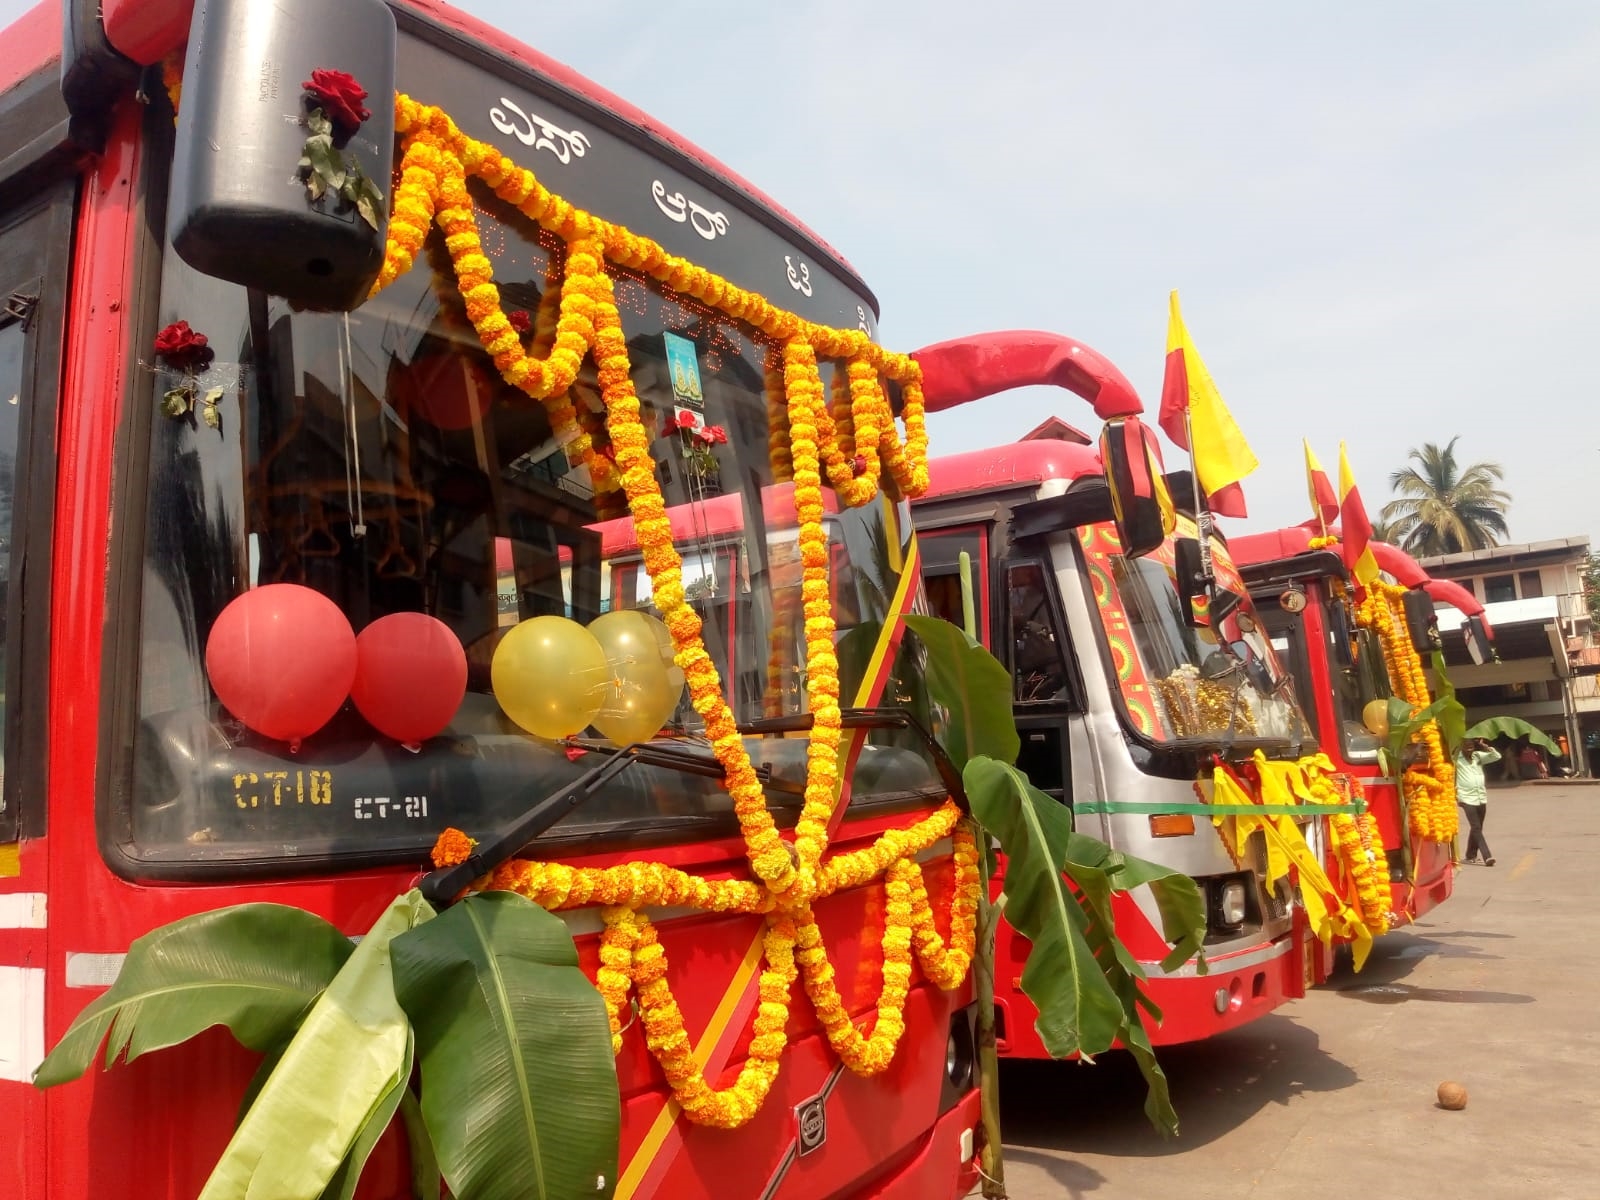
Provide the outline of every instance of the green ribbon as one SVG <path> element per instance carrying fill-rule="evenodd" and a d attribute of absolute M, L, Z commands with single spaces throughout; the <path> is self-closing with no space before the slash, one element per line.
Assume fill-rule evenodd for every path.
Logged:
<path fill-rule="evenodd" d="M 1201 815 L 1206 817 L 1253 815 L 1308 815 L 1343 814 L 1357 815 L 1365 811 L 1365 805 L 1360 803 L 1339 804 L 1259 805 L 1217 805 L 1197 802 L 1182 803 L 1117 801 L 1097 801 L 1072 804 L 1074 813 L 1091 814 L 1112 814 L 1121 813 L 1163 815 Z"/>

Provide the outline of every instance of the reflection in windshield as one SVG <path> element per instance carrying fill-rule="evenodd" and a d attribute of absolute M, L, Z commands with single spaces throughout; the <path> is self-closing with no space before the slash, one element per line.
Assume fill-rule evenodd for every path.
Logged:
<path fill-rule="evenodd" d="M 651 587 L 621 492 L 599 490 L 554 433 L 545 408 L 503 382 L 463 314 L 441 235 L 434 230 L 415 269 L 349 317 L 304 312 L 195 273 L 167 253 L 159 321 L 185 319 L 209 337 L 218 359 L 201 384 L 222 389 L 220 430 L 167 417 L 154 419 L 144 561 L 132 841 L 162 845 L 222 842 L 417 846 L 448 824 L 481 829 L 587 767 L 509 724 L 490 693 L 490 661 L 507 628 L 536 615 L 561 615 L 585 624 L 611 609 L 650 608 Z M 750 328 L 620 268 L 612 272 L 652 456 L 704 640 L 738 721 L 793 714 L 805 708 L 805 638 L 794 487 L 773 464 L 768 425 L 772 349 Z M 249 732 L 217 706 L 204 673 L 203 646 L 216 614 L 241 591 L 270 582 L 303 583 L 337 602 L 357 631 L 390 612 L 427 612 L 448 624 L 467 651 L 468 695 L 450 728 L 416 755 L 386 744 L 349 711 L 305 742 L 298 758 Z M 908 507 L 887 500 L 845 509 L 826 496 L 842 698 L 852 703 L 884 637 L 909 550 Z M 544 233 L 481 193 L 478 220 L 508 315 L 526 314 L 527 344 L 546 336 L 564 253 Z M 639 782 L 588 802 L 574 819 L 595 827 L 729 813 L 721 790 L 638 773 Z M 862 756 L 853 785 L 889 795 L 934 785 L 927 763 L 883 735 Z M 579 422 L 603 454 L 609 442 L 592 362 L 568 392 Z M 894 661 L 884 702 L 926 709 L 911 638 Z M 803 773 L 805 742 L 767 739 L 751 750 L 775 779 Z M 670 728 L 693 738 L 702 722 L 685 698 Z"/>
<path fill-rule="evenodd" d="M 1215 622 L 1203 609 L 1187 620 L 1177 582 L 1172 538 L 1151 554 L 1134 560 L 1123 556 L 1113 527 L 1108 523 L 1079 530 L 1097 610 L 1110 651 L 1110 665 L 1130 718 L 1137 729 L 1158 741 L 1198 740 L 1214 743 L 1238 737 L 1298 743 L 1306 727 L 1283 668 L 1258 622 L 1246 591 L 1220 540 L 1213 545 L 1212 553 L 1218 588 L 1246 597 L 1241 605 Z M 1181 521 L 1177 536 L 1194 536 L 1194 525 Z"/>

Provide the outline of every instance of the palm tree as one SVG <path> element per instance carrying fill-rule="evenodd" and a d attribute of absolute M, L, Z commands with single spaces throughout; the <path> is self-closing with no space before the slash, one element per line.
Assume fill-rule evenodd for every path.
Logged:
<path fill-rule="evenodd" d="M 1499 486 L 1504 474 L 1502 466 L 1494 462 L 1458 463 L 1454 454 L 1459 435 L 1442 447 L 1430 442 L 1408 453 L 1409 465 L 1390 474 L 1390 488 L 1400 496 L 1383 507 L 1379 519 L 1405 550 L 1416 558 L 1492 547 L 1509 535 L 1505 515 L 1511 496 Z"/>

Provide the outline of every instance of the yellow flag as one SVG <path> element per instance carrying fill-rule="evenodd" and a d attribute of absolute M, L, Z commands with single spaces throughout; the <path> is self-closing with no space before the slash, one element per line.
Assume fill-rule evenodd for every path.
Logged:
<path fill-rule="evenodd" d="M 1240 481 L 1255 470 L 1259 464 L 1195 348 L 1182 319 L 1177 291 L 1170 294 L 1169 329 L 1159 424 L 1175 443 L 1189 449 L 1200 486 L 1210 498 L 1210 508 L 1221 515 L 1243 517 L 1246 513 Z"/>

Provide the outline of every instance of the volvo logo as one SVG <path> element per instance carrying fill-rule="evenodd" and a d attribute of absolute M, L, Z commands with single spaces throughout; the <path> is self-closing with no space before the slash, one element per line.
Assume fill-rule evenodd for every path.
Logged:
<path fill-rule="evenodd" d="M 822 1147 L 827 1137 L 826 1096 L 822 1095 L 814 1098 L 797 1107 L 796 1112 L 798 1131 L 798 1154 L 803 1157 Z"/>

